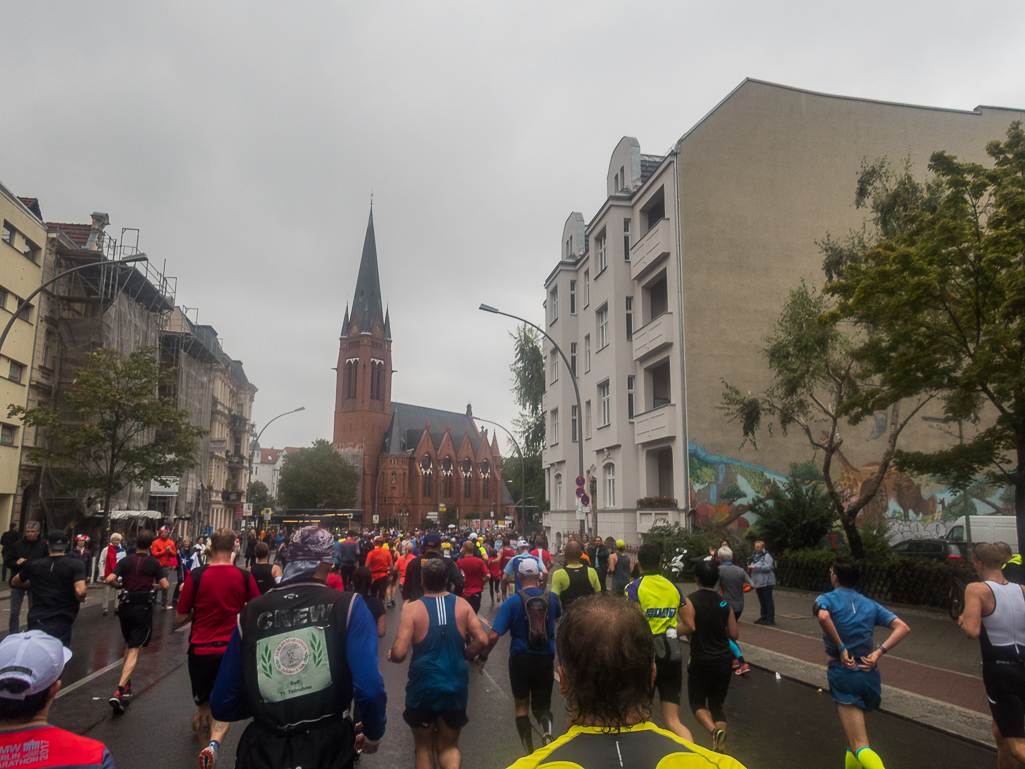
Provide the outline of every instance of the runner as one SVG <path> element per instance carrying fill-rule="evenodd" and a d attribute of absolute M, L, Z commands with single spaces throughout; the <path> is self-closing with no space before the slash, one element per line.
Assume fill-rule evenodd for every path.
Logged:
<path fill-rule="evenodd" d="M 625 552 L 625 541 L 620 539 L 616 541 L 616 551 L 610 554 L 608 564 L 608 570 L 611 575 L 611 591 L 614 595 L 621 596 L 630 582 L 632 566 L 630 558 Z"/>
<path fill-rule="evenodd" d="M 458 741 L 461 729 L 467 724 L 468 676 L 467 660 L 472 659 L 486 646 L 487 640 L 479 621 L 466 601 L 448 592 L 449 561 L 433 557 L 422 564 L 422 597 L 403 606 L 398 636 L 387 658 L 394 663 L 402 663 L 411 647 L 413 654 L 409 667 L 403 719 L 412 730 L 415 746 L 415 766 L 419 769 L 435 766 L 435 758 L 443 769 L 459 769 L 461 762 Z"/>
<path fill-rule="evenodd" d="M 386 599 L 386 593 L 392 561 L 391 553 L 386 548 L 383 538 L 378 537 L 374 539 L 374 547 L 367 556 L 366 565 L 372 572 L 372 582 L 371 593 L 383 601 Z"/>
<path fill-rule="evenodd" d="M 959 622 L 967 638 L 980 640 L 984 683 L 993 720 L 993 731 L 997 744 L 999 769 L 1025 763 L 1025 593 L 1020 585 L 1008 580 L 1004 563 L 1005 555 L 999 545 L 980 543 L 973 548 L 973 565 L 982 582 L 969 583 L 965 592 L 965 607 Z"/>
<path fill-rule="evenodd" d="M 545 543 L 542 539 L 537 544 L 537 546 L 529 553 L 539 560 L 547 571 L 551 571 L 553 560 L 551 553 L 544 547 Z"/>
<path fill-rule="evenodd" d="M 753 585 L 746 571 L 732 562 L 733 552 L 728 546 L 724 545 L 718 550 L 717 554 L 719 565 L 719 592 L 729 605 L 734 615 L 735 620 L 739 622 L 745 606 L 744 593 L 745 588 L 752 589 Z M 750 665 L 746 663 L 739 647 L 732 638 L 729 643 L 734 660 L 732 664 L 736 675 L 745 675 L 750 673 Z"/>
<path fill-rule="evenodd" d="M 503 582 L 514 583 L 514 593 L 520 591 L 522 588 L 520 576 L 519 565 L 524 560 L 533 562 L 537 564 L 540 576 L 539 581 L 539 585 L 543 584 L 548 573 L 548 571 L 537 557 L 530 554 L 528 551 L 529 546 L 526 540 L 521 539 L 516 542 L 517 550 L 517 554 L 505 565 Z"/>
<path fill-rule="evenodd" d="M 592 545 L 589 549 L 590 563 L 596 571 L 602 592 L 606 592 L 606 577 L 609 570 L 609 550 L 601 538 L 595 535 Z"/>
<path fill-rule="evenodd" d="M 160 529 L 158 538 L 151 545 L 151 555 L 158 560 L 166 575 L 177 572 L 177 550 L 174 543 L 170 538 L 170 529 L 166 525 Z M 169 611 L 174 605 L 169 602 L 168 588 L 161 590 L 161 598 L 162 606 Z"/>
<path fill-rule="evenodd" d="M 581 545 L 575 541 L 569 541 L 566 546 L 564 552 L 565 566 L 555 571 L 552 576 L 551 592 L 558 596 L 564 611 L 568 610 L 573 601 L 600 592 L 600 585 L 595 571 L 581 561 L 582 549 Z"/>
<path fill-rule="evenodd" d="M 28 629 L 42 631 L 57 639 L 70 648 L 72 627 L 78 615 L 80 604 L 86 602 L 86 566 L 82 561 L 66 555 L 70 540 L 63 530 L 57 529 L 50 533 L 48 540 L 48 557 L 27 562 L 13 578 L 11 584 L 13 588 L 29 588 L 31 600 L 28 615 Z"/>
<path fill-rule="evenodd" d="M 392 557 L 392 564 L 389 570 L 386 597 L 388 607 L 396 607 L 395 595 L 400 573 L 398 562 L 400 558 L 398 546 L 392 547 L 387 544 L 384 547 L 389 550 Z"/>
<path fill-rule="evenodd" d="M 703 749 L 666 730 L 657 727 L 650 719 L 654 693 L 653 676 L 654 639 L 642 615 L 621 598 L 600 594 L 580 601 L 562 619 L 557 636 L 560 688 L 566 700 L 569 731 L 551 744 L 514 763 L 509 769 L 617 769 L 624 767 L 648 769 L 744 769 L 735 759 Z"/>
<path fill-rule="evenodd" d="M 118 687 L 109 701 L 115 715 L 124 713 L 126 704 L 132 698 L 131 675 L 137 664 L 141 648 L 148 646 L 152 635 L 153 606 L 155 601 L 154 585 L 165 592 L 169 586 L 163 570 L 157 560 L 148 554 L 155 534 L 150 530 L 142 530 L 136 535 L 135 552 L 119 561 L 112 572 L 106 579 L 106 583 L 123 588 L 119 596 L 119 617 L 122 634 L 127 646 Z"/>
<path fill-rule="evenodd" d="M 379 639 L 386 634 L 387 622 L 387 610 L 383 601 L 373 594 L 371 590 L 372 582 L 372 575 L 370 569 L 365 566 L 359 566 L 353 573 L 351 577 L 349 592 L 354 592 L 362 597 L 374 620 Z"/>
<path fill-rule="evenodd" d="M 408 564 L 416 557 L 413 553 L 414 549 L 413 541 L 405 542 L 404 549 L 404 554 L 398 559 L 397 564 L 399 575 L 399 587 L 400 591 L 405 581 Z"/>
<path fill-rule="evenodd" d="M 503 585 L 501 577 L 502 573 L 500 565 L 501 557 L 500 552 L 492 546 L 489 546 L 488 562 L 489 574 L 489 588 L 491 599 L 491 604 L 495 603 L 496 592 L 501 601 Z"/>
<path fill-rule="evenodd" d="M 559 595 L 547 594 L 539 587 L 539 562 L 527 553 L 525 558 L 513 560 L 522 589 L 504 601 L 500 607 L 488 637 L 488 645 L 478 658 L 481 673 L 491 651 L 504 633 L 510 632 L 509 678 L 515 704 L 516 727 L 526 754 L 533 753 L 532 729 L 529 714 L 531 710 L 542 731 L 542 745 L 546 745 L 553 740 L 553 718 L 551 710 L 551 696 L 554 683 L 555 623 L 562 613 Z"/>
<path fill-rule="evenodd" d="M 638 553 L 638 560 L 641 577 L 629 584 L 626 589 L 627 599 L 638 604 L 647 621 L 654 640 L 656 671 L 655 685 L 659 695 L 664 722 L 669 730 L 686 740 L 692 741 L 692 734 L 679 720 L 679 709 L 682 691 L 682 656 L 670 641 L 668 630 L 682 630 L 680 611 L 688 604 L 679 587 L 659 574 L 661 552 L 656 545 L 647 544 L 641 546 Z"/>
<path fill-rule="evenodd" d="M 489 580 L 488 566 L 480 556 L 473 541 L 467 540 L 462 547 L 462 556 L 456 563 L 464 578 L 463 596 L 473 608 L 475 614 L 479 614 L 485 581 Z"/>
<path fill-rule="evenodd" d="M 270 548 L 266 542 L 261 541 L 256 544 L 253 552 L 257 562 L 249 570 L 253 576 L 260 593 L 262 595 L 275 586 L 281 578 L 281 567 L 269 564 Z"/>
<path fill-rule="evenodd" d="M 513 546 L 513 542 L 506 538 L 503 543 L 500 539 L 500 544 L 496 544 L 500 554 L 499 564 L 501 573 L 505 574 L 508 563 L 512 558 L 516 556 L 516 550 Z M 501 598 L 504 603 L 509 594 L 509 583 L 504 577 L 501 581 L 502 590 L 501 591 Z"/>
<path fill-rule="evenodd" d="M 881 700 L 881 681 L 877 665 L 880 658 L 910 633 L 910 628 L 893 613 L 855 591 L 860 574 L 857 564 L 841 557 L 834 562 L 830 572 L 833 591 L 815 598 L 814 611 L 822 630 L 828 662 L 827 674 L 831 695 L 836 705 L 848 745 L 846 769 L 884 769 L 881 759 L 869 746 L 864 714 L 879 707 Z M 874 626 L 888 627 L 893 631 L 883 643 L 873 648 Z"/>
<path fill-rule="evenodd" d="M 68 732 L 48 724 L 49 709 L 61 686 L 60 679 L 65 665 L 73 653 L 56 639 L 38 630 L 5 637 L 0 644 L 0 755 L 4 766 L 30 769 L 62 767 L 114 769 L 115 765 L 110 753 L 103 743 Z"/>
<path fill-rule="evenodd" d="M 687 689 L 690 708 L 700 725 L 710 733 L 714 752 L 724 753 L 728 725 L 723 707 L 731 680 L 733 654 L 729 643 L 740 637 L 735 617 L 729 603 L 714 588 L 719 581 L 719 566 L 715 560 L 702 560 L 695 565 L 695 582 L 699 589 L 688 596 L 686 604 L 681 607 L 681 632 L 690 637 L 690 657 L 687 668 L 688 676 Z"/>
<path fill-rule="evenodd" d="M 441 535 L 436 531 L 429 531 L 424 534 L 422 544 L 422 554 L 408 563 L 405 580 L 402 589 L 403 601 L 410 602 L 424 595 L 421 575 L 422 564 L 427 560 L 441 557 Z M 449 591 L 461 596 L 464 586 L 464 578 L 455 563 L 449 559 L 443 559 L 449 570 Z"/>

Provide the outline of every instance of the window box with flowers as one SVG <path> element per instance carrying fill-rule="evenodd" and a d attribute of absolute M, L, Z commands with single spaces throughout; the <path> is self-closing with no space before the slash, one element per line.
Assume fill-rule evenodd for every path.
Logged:
<path fill-rule="evenodd" d="M 677 499 L 665 496 L 649 496 L 637 499 L 637 507 L 640 509 L 675 509 L 679 506 Z"/>

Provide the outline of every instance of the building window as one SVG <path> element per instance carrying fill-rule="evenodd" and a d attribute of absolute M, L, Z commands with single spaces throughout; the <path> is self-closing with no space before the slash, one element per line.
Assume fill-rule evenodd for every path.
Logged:
<path fill-rule="evenodd" d="M 25 237 L 22 252 L 24 256 L 34 262 L 38 262 L 40 252 L 40 248 L 35 244 L 26 238 Z"/>
<path fill-rule="evenodd" d="M 8 378 L 13 382 L 21 384 L 24 370 L 23 365 L 12 360 L 10 363 Z"/>
<path fill-rule="evenodd" d="M 569 296 L 570 302 L 570 311 L 571 315 L 576 315 L 576 286 L 577 282 L 574 280 L 569 281 L 570 292 Z"/>
<path fill-rule="evenodd" d="M 6 309 L 8 292 L 5 288 L 0 287 L 0 309 Z"/>
<path fill-rule="evenodd" d="M 607 266 L 607 239 L 604 229 L 595 239 L 595 243 L 597 255 L 597 275 L 605 270 Z"/>
<path fill-rule="evenodd" d="M 571 441 L 576 443 L 579 439 L 578 430 L 579 415 L 577 406 L 573 405 L 571 408 Z"/>
<path fill-rule="evenodd" d="M 628 417 L 631 421 L 634 417 L 634 387 L 635 377 L 630 374 L 627 378 L 628 410 Z"/>
<path fill-rule="evenodd" d="M 44 335 L 44 339 L 42 355 L 42 365 L 49 368 L 53 368 L 56 349 L 56 334 L 52 329 L 48 329 Z"/>
<path fill-rule="evenodd" d="M 614 192 L 618 192 L 620 188 L 619 183 L 619 174 L 617 173 L 614 177 Z"/>
<path fill-rule="evenodd" d="M 465 458 L 462 462 L 463 486 L 463 493 L 464 499 L 469 499 L 472 495 L 472 463 L 469 458 Z"/>
<path fill-rule="evenodd" d="M 549 381 L 551 385 L 558 381 L 559 372 L 558 371 L 558 364 L 559 360 L 557 352 L 553 350 L 550 354 L 549 361 Z"/>
<path fill-rule="evenodd" d="M 625 317 L 626 337 L 628 340 L 632 339 L 633 329 L 632 313 L 633 307 L 633 297 L 625 297 L 626 310 Z"/>
<path fill-rule="evenodd" d="M 559 441 L 559 413 L 557 408 L 550 411 L 550 424 L 549 445 L 552 446 L 557 445 Z"/>
<path fill-rule="evenodd" d="M 346 361 L 345 367 L 346 379 L 346 399 L 352 399 L 356 398 L 358 367 L 358 359 L 351 359 Z"/>
<path fill-rule="evenodd" d="M 611 420 L 611 410 L 610 387 L 609 380 L 598 385 L 598 397 L 600 404 L 600 414 L 599 427 L 609 426 Z"/>
<path fill-rule="evenodd" d="M 371 400 L 376 400 L 377 380 L 378 370 L 376 361 L 371 361 L 371 371 L 370 394 Z"/>
<path fill-rule="evenodd" d="M 588 307 L 590 300 L 590 291 L 589 270 L 585 270 L 583 280 L 584 285 L 583 290 L 584 290 L 583 307 Z"/>
<path fill-rule="evenodd" d="M 584 340 L 584 359 L 585 373 L 589 372 L 591 368 L 591 344 L 590 335 L 585 335 Z"/>
<path fill-rule="evenodd" d="M 422 496 L 426 499 L 431 497 L 432 493 L 432 487 L 431 483 L 432 475 L 432 463 L 429 455 L 424 455 L 421 461 L 422 485 Z"/>
<path fill-rule="evenodd" d="M 576 363 L 577 355 L 577 343 L 570 343 L 570 367 L 572 376 L 576 377 L 577 367 Z"/>
<path fill-rule="evenodd" d="M 488 461 L 481 462 L 480 470 L 482 479 L 482 499 L 487 500 L 490 498 L 490 469 Z"/>
<path fill-rule="evenodd" d="M 558 310 L 558 289 L 556 285 L 549 291 L 549 303 L 550 323 L 557 321 L 559 313 Z"/>
<path fill-rule="evenodd" d="M 390 485 L 392 489 L 397 489 L 397 473 L 393 471 L 390 478 Z"/>
<path fill-rule="evenodd" d="M 14 236 L 14 229 L 8 222 L 4 221 L 2 227 L 2 240 L 3 242 L 13 246 Z"/>
<path fill-rule="evenodd" d="M 445 498 L 451 498 L 453 495 L 453 464 L 450 457 L 445 457 L 442 464 L 443 480 L 443 494 Z"/>
<path fill-rule="evenodd" d="M 599 351 L 605 348 L 609 344 L 608 335 L 608 305 L 606 304 L 597 310 L 596 315 L 597 339 L 597 348 Z"/>
<path fill-rule="evenodd" d="M 614 508 L 616 504 L 615 467 L 613 463 L 608 463 L 603 466 L 605 481 L 605 508 Z"/>
<path fill-rule="evenodd" d="M 627 187 L 626 182 L 625 171 L 625 167 L 621 166 L 619 173 L 619 177 L 621 185 L 620 189 L 624 189 Z"/>
<path fill-rule="evenodd" d="M 0 424 L 0 445 L 6 445 L 11 446 L 15 445 L 17 427 L 9 424 Z"/>
<path fill-rule="evenodd" d="M 655 192 L 644 205 L 641 212 L 645 226 L 645 231 L 649 230 L 665 217 L 664 186 Z"/>
<path fill-rule="evenodd" d="M 631 219 L 624 219 L 623 228 L 624 259 L 628 262 L 630 261 L 630 229 Z"/>
<path fill-rule="evenodd" d="M 585 438 L 589 440 L 591 438 L 592 414 L 591 401 L 587 400 L 584 405 L 585 413 Z"/>
<path fill-rule="evenodd" d="M 562 477 L 561 473 L 556 473 L 554 479 L 553 508 L 557 510 L 562 509 Z"/>
<path fill-rule="evenodd" d="M 384 362 L 379 360 L 378 364 L 379 370 L 378 369 L 377 392 L 377 400 L 383 400 L 384 386 Z"/>

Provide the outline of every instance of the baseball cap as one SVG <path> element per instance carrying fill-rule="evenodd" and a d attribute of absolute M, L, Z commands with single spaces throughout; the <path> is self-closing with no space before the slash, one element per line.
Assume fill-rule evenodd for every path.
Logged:
<path fill-rule="evenodd" d="M 616 542 L 617 549 L 621 549 L 625 548 L 625 541 L 622 539 L 618 539 Z"/>
<path fill-rule="evenodd" d="M 442 543 L 442 548 L 445 549 L 451 549 L 452 546 L 450 542 L 446 540 L 446 541 Z"/>
<path fill-rule="evenodd" d="M 469 539 L 472 540 L 476 540 L 478 536 L 475 532 L 469 534 Z"/>
<path fill-rule="evenodd" d="M 63 551 L 68 549 L 69 545 L 69 538 L 66 532 L 61 529 L 56 529 L 49 534 L 48 539 L 48 546 L 50 550 L 57 551 Z"/>
<path fill-rule="evenodd" d="M 429 531 L 423 535 L 423 542 L 424 546 L 440 546 L 441 542 L 441 535 L 436 531 Z"/>
<path fill-rule="evenodd" d="M 164 526 L 159 529 L 159 532 L 169 532 L 170 530 L 171 529 L 167 526 Z"/>
<path fill-rule="evenodd" d="M 521 548 L 529 546 L 527 541 L 524 539 L 519 539 L 516 544 L 517 548 Z"/>
<path fill-rule="evenodd" d="M 0 643 L 0 698 L 20 700 L 48 689 L 60 676 L 72 652 L 57 639 L 40 630 L 33 630 L 8 636 Z"/>
<path fill-rule="evenodd" d="M 520 575 L 537 575 L 540 573 L 537 561 L 532 558 L 523 558 L 519 564 L 517 570 Z"/>

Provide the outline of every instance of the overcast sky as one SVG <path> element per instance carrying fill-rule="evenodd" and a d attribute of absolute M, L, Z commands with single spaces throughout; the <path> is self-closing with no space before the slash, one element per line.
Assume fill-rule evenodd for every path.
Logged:
<path fill-rule="evenodd" d="M 107 211 L 115 239 L 125 226 L 141 229 L 140 248 L 177 280 L 177 301 L 214 328 L 258 388 L 253 415 L 258 428 L 279 413 L 304 405 L 306 411 L 277 421 L 262 438 L 263 446 L 305 445 L 331 435 L 339 331 L 354 289 L 372 192 L 383 297 L 392 309 L 394 400 L 462 412 L 469 401 L 477 415 L 510 425 L 517 411 L 510 392 L 511 321 L 476 310 L 482 301 L 540 323 L 545 279 L 558 258 L 563 223 L 572 210 L 589 220 L 603 200 L 609 156 L 622 135 L 635 136 L 645 153 L 661 154 L 747 76 L 833 94 L 961 109 L 986 105 L 1025 108 L 1022 56 L 1023 2 L 788 2 L 621 3 L 177 2 L 0 2 L 0 181 L 17 195 L 38 197 L 47 221 L 88 222 L 91 211 Z"/>

